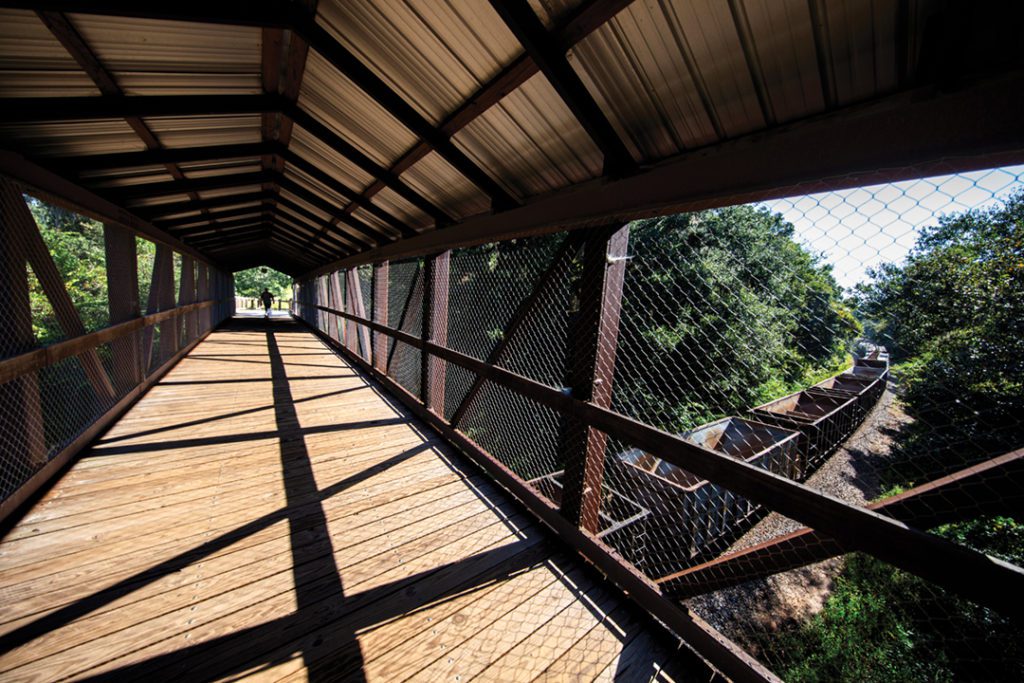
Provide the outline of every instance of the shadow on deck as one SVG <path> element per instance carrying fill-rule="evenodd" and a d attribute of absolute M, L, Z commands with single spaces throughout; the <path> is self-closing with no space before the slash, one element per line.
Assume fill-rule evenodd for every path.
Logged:
<path fill-rule="evenodd" d="M 5 680 L 74 678 L 148 680 L 236 678 L 253 675 L 275 680 L 485 680 L 691 678 L 703 667 L 572 556 L 489 481 L 305 329 L 286 319 L 245 318 L 232 320 L 209 336 L 114 426 L 11 531 L 0 545 L 0 587 L 6 599 L 0 632 L 0 673 Z"/>

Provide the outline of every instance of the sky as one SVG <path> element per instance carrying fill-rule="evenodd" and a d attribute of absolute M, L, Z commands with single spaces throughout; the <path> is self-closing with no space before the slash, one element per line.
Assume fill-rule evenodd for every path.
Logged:
<path fill-rule="evenodd" d="M 1024 187 L 1024 166 L 1009 167 L 794 197 L 763 202 L 771 211 L 780 213 L 795 226 L 795 238 L 813 253 L 820 254 L 833 266 L 833 273 L 840 286 L 848 288 L 866 279 L 868 269 L 886 262 L 902 263 L 913 246 L 921 228 L 937 224 L 940 215 L 991 206 L 1015 190 Z"/>

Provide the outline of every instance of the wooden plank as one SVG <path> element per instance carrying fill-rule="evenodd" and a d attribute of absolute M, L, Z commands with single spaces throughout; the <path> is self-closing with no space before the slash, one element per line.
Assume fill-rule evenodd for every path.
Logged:
<path fill-rule="evenodd" d="M 684 639 L 710 663 L 733 680 L 752 681 L 779 680 L 760 663 L 689 610 L 665 599 L 646 578 L 639 575 L 612 550 L 581 531 L 578 526 L 569 523 L 547 499 L 540 496 L 528 485 L 474 442 L 431 411 L 425 409 L 418 399 L 389 377 L 381 375 L 358 357 L 341 348 L 351 361 L 373 375 L 411 411 L 441 433 L 453 445 L 487 472 L 555 532 L 561 542 L 566 543 L 578 551 L 604 573 L 607 578 L 663 623 Z M 486 372 L 491 377 L 499 375 L 480 361 L 469 361 L 461 354 L 430 345 L 432 352 L 442 353 L 450 359 L 460 358 L 456 363 L 476 372 Z M 392 330 L 388 333 L 407 342 L 421 349 L 424 343 L 411 335 Z M 376 326 L 383 331 L 389 331 L 382 326 Z"/>
<path fill-rule="evenodd" d="M 150 374 L 145 381 L 124 396 L 61 451 L 49 459 L 43 467 L 39 470 L 15 492 L 0 502 L 0 521 L 4 520 L 16 511 L 78 454 L 88 444 L 131 406 L 153 382 L 157 381 L 165 373 L 193 347 L 188 346 Z M 194 344 L 202 340 L 198 339 Z"/>

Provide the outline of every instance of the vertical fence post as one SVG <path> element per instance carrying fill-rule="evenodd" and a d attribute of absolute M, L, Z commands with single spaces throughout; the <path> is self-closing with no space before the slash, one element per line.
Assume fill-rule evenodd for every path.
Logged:
<path fill-rule="evenodd" d="M 36 344 L 32 326 L 32 315 L 29 296 L 27 258 L 16 235 L 11 203 L 23 202 L 19 188 L 7 179 L 0 179 L 0 320 L 0 357 L 12 357 L 31 350 Z M 46 449 L 38 377 L 36 373 L 30 373 L 10 382 L 0 385 L 0 405 L 5 406 L 0 412 L 0 452 L 7 452 L 32 471 L 46 463 Z"/>
<path fill-rule="evenodd" d="M 346 295 L 350 305 L 349 312 L 360 318 L 367 318 L 359 275 L 357 268 L 349 268 L 346 275 Z M 357 325 L 349 329 L 351 349 L 358 355 L 369 361 L 371 352 L 369 329 L 362 325 Z"/>
<path fill-rule="evenodd" d="M 105 260 L 110 321 L 112 325 L 140 317 L 137 266 L 136 237 L 131 231 L 112 224 L 104 224 Z M 114 359 L 112 372 L 120 394 L 138 385 L 143 379 L 141 344 L 143 336 L 140 331 L 111 341 L 111 347 Z"/>
<path fill-rule="evenodd" d="M 181 269 L 179 285 L 178 307 L 194 303 L 195 299 L 195 278 L 194 263 L 192 257 L 188 255 L 183 255 L 181 261 Z M 195 315 L 193 311 L 184 315 L 184 319 L 178 324 L 184 327 L 184 338 L 183 345 L 186 345 L 196 337 L 195 324 Z"/>
<path fill-rule="evenodd" d="M 423 339 L 442 346 L 447 345 L 450 250 L 424 259 L 423 317 Z M 446 368 L 446 362 L 424 351 L 422 355 L 421 370 L 421 397 L 425 406 L 430 410 L 443 417 L 444 413 Z"/>
<path fill-rule="evenodd" d="M 584 244 L 583 270 L 580 282 L 579 311 L 570 327 L 568 381 L 573 397 L 607 408 L 611 405 L 612 389 L 629 233 L 628 227 L 609 227 L 593 229 Z M 565 460 L 561 511 L 569 520 L 590 532 L 598 532 L 607 435 L 588 426 L 570 416 L 566 421 L 560 444 Z"/>
<path fill-rule="evenodd" d="M 388 326 L 389 310 L 389 261 L 384 261 L 374 265 L 373 278 L 373 321 Z M 388 337 L 380 333 L 373 333 L 373 366 L 382 373 L 387 373 L 387 357 Z"/>
<path fill-rule="evenodd" d="M 199 261 L 198 266 L 197 297 L 199 301 L 206 301 L 210 299 L 209 276 L 209 269 L 205 262 Z M 211 327 L 211 308 L 208 307 L 201 310 L 199 317 L 199 333 L 206 333 Z"/>
<path fill-rule="evenodd" d="M 339 271 L 333 271 L 329 277 L 329 281 L 334 308 L 344 311 L 345 307 L 343 298 Z M 335 337 L 339 339 L 340 343 L 344 346 L 345 342 L 345 332 L 346 326 L 344 319 L 335 317 Z"/>

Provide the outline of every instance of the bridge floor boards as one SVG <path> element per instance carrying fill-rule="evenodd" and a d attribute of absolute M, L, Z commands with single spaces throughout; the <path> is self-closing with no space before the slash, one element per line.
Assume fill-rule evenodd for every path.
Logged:
<path fill-rule="evenodd" d="M 213 333 L 157 384 L 85 454 L 0 543 L 0 676 L 4 681 L 107 677 L 129 680 L 449 680 L 661 680 L 690 678 L 672 641 L 529 517 L 503 492 L 309 332 L 288 320 L 236 320 Z"/>

